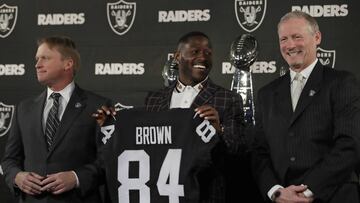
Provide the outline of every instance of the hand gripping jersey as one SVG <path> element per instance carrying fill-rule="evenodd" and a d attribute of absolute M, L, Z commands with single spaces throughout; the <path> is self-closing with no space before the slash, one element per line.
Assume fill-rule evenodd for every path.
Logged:
<path fill-rule="evenodd" d="M 200 118 L 195 113 L 193 109 L 172 109 L 168 111 L 160 112 L 148 112 L 136 109 L 120 111 L 113 124 L 109 124 L 101 128 L 103 136 L 102 141 L 106 143 L 103 154 L 104 166 L 106 171 L 107 187 L 112 203 L 164 203 L 199 202 L 199 186 L 197 178 L 197 174 L 211 165 L 211 152 L 219 140 L 215 134 L 215 130 L 209 122 Z"/>

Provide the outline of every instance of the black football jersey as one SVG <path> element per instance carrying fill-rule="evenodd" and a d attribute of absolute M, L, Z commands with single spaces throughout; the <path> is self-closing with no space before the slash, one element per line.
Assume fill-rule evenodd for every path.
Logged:
<path fill-rule="evenodd" d="M 197 174 L 211 165 L 211 153 L 218 141 L 215 130 L 209 121 L 201 119 L 192 109 L 172 109 L 168 111 L 160 112 L 149 112 L 137 109 L 119 111 L 113 123 L 109 123 L 101 128 L 102 136 L 102 140 L 105 144 L 103 157 L 106 173 L 107 187 L 112 203 L 164 203 L 199 202 L 199 184 L 197 178 Z"/>

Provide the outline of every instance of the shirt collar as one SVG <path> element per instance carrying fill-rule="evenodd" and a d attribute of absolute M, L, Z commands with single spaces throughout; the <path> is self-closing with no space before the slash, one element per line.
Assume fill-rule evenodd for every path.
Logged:
<path fill-rule="evenodd" d="M 300 70 L 300 74 L 307 80 L 308 79 L 316 64 L 318 60 L 316 57 L 316 60 L 307 67 L 301 71 Z M 293 71 L 290 67 L 290 73 L 291 81 L 293 81 L 297 72 Z"/>
<path fill-rule="evenodd" d="M 187 86 L 180 82 L 180 80 L 178 80 L 175 88 L 177 92 L 181 93 L 184 92 L 184 91 Z M 193 88 L 199 92 L 204 88 L 204 85 L 208 78 L 208 75 L 204 80 L 192 87 Z"/>
<path fill-rule="evenodd" d="M 68 103 L 73 92 L 75 88 L 75 84 L 73 80 L 72 82 L 68 84 L 65 88 L 59 91 L 56 92 L 59 93 L 60 93 L 62 97 L 63 97 L 66 102 L 67 103 Z M 48 100 L 50 96 L 54 91 L 49 88 L 47 88 L 47 98 Z"/>

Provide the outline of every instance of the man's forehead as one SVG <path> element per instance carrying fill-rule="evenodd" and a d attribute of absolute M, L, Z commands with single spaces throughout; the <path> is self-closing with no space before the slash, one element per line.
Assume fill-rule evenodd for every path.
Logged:
<path fill-rule="evenodd" d="M 189 47 L 200 46 L 202 45 L 210 47 L 209 44 L 209 40 L 206 38 L 202 36 L 195 36 L 190 38 L 184 43 L 185 47 Z"/>

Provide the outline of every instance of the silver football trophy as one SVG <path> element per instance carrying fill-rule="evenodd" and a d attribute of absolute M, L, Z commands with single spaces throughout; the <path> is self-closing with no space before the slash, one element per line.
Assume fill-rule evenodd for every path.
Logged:
<path fill-rule="evenodd" d="M 178 65 L 174 57 L 170 57 L 166 62 L 164 65 L 162 73 L 162 76 L 164 80 L 164 85 L 167 87 L 171 85 L 172 84 L 177 81 L 178 77 L 178 69 L 177 65 Z"/>
<path fill-rule="evenodd" d="M 256 60 L 258 53 L 258 45 L 257 41 L 253 35 L 247 34 L 243 34 L 235 39 L 231 45 L 230 54 L 230 60 L 232 64 L 235 68 L 235 73 L 234 73 L 231 85 L 231 90 L 241 95 L 243 102 L 244 115 L 244 119 L 247 124 L 251 124 L 255 125 L 255 114 L 252 78 L 250 67 Z"/>

